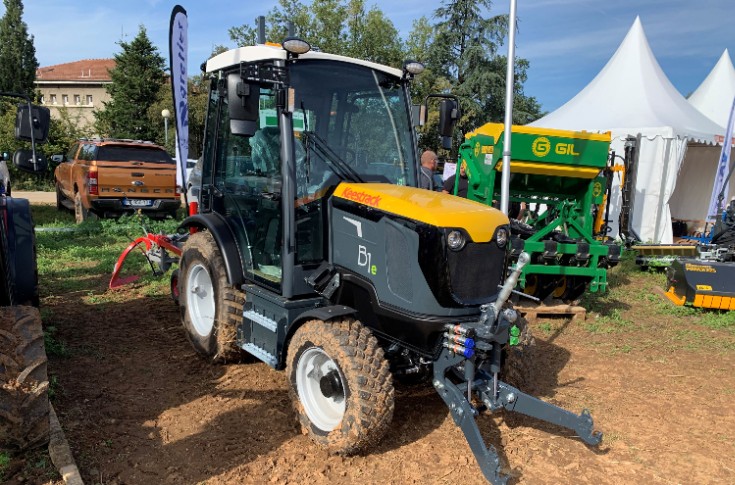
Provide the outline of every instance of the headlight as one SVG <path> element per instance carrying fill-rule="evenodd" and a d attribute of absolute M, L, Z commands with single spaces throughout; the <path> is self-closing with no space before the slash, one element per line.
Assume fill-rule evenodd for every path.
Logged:
<path fill-rule="evenodd" d="M 501 228 L 497 230 L 496 235 L 496 241 L 497 245 L 501 248 L 505 247 L 506 244 L 508 239 L 508 233 L 507 229 L 503 228 Z"/>
<path fill-rule="evenodd" d="M 455 251 L 459 251 L 464 247 L 465 243 L 465 238 L 461 232 L 456 230 L 451 230 L 447 236 L 447 244 L 450 249 Z"/>

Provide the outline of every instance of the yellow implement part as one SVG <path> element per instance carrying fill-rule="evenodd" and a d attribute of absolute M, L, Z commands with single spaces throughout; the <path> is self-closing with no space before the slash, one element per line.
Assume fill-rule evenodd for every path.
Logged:
<path fill-rule="evenodd" d="M 630 249 L 637 251 L 639 254 L 649 256 L 686 256 L 693 257 L 697 255 L 697 245 L 681 244 L 673 244 L 669 245 L 663 244 L 658 245 L 656 244 L 651 244 L 649 245 L 635 245 Z"/>
<path fill-rule="evenodd" d="M 679 297 L 675 294 L 673 285 L 672 285 L 666 293 L 665 291 L 665 296 L 675 304 L 679 306 L 683 306 L 684 305 L 686 301 L 686 297 Z"/>
<path fill-rule="evenodd" d="M 591 179 L 597 176 L 600 172 L 599 168 L 580 167 L 576 166 L 541 163 L 526 162 L 511 160 L 511 172 L 513 173 L 556 176 L 561 177 L 565 177 L 584 178 Z M 496 164 L 496 170 L 501 171 L 503 163 L 502 161 Z"/>
<path fill-rule="evenodd" d="M 694 301 L 692 304 L 695 307 L 707 308 L 725 310 L 735 310 L 735 298 L 719 296 L 696 294 Z"/>
<path fill-rule="evenodd" d="M 611 132 L 599 133 L 594 133 L 583 131 L 575 131 L 527 126 L 513 125 L 511 130 L 516 133 L 520 133 L 542 135 L 577 139 L 584 140 L 583 139 L 610 142 L 611 138 Z M 497 141 L 504 130 L 504 124 L 500 123 L 488 123 L 481 126 L 475 130 L 466 134 L 465 137 L 467 139 L 478 134 L 491 136 Z"/>

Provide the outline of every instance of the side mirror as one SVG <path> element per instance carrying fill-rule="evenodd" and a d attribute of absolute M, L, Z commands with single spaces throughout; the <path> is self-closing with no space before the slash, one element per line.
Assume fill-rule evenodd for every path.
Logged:
<path fill-rule="evenodd" d="M 230 121 L 230 129 L 233 135 L 252 136 L 257 129 L 257 124 L 259 113 L 259 88 L 248 83 L 242 80 L 238 72 L 227 75 L 227 92 L 228 110 Z"/>
<path fill-rule="evenodd" d="M 15 137 L 19 140 L 29 141 L 33 140 L 37 143 L 45 143 L 47 139 L 48 135 L 50 120 L 50 113 L 49 108 L 32 105 L 30 112 L 27 104 L 22 104 L 18 106 L 15 125 Z"/>
<path fill-rule="evenodd" d="M 457 102 L 453 99 L 445 99 L 441 101 L 440 106 L 439 134 L 443 137 L 451 137 L 459 117 L 459 111 Z"/>
<path fill-rule="evenodd" d="M 64 162 L 65 160 L 65 155 L 60 154 L 56 154 L 51 156 L 51 161 L 55 164 L 59 164 Z"/>
<path fill-rule="evenodd" d="M 421 104 L 421 105 L 411 105 L 412 112 L 413 126 L 417 127 L 418 126 L 423 126 L 426 122 L 426 114 L 427 110 L 425 105 Z"/>
<path fill-rule="evenodd" d="M 457 102 L 453 99 L 445 99 L 441 101 L 440 107 L 439 132 L 442 138 L 442 147 L 445 149 L 451 149 L 452 143 L 452 135 L 458 119 L 459 117 L 459 111 Z"/>
<path fill-rule="evenodd" d="M 13 162 L 15 166 L 24 171 L 32 173 L 38 173 L 46 171 L 47 167 L 47 161 L 43 155 L 39 153 L 36 153 L 34 161 L 34 154 L 32 150 L 23 149 L 16 151 L 13 158 Z"/>

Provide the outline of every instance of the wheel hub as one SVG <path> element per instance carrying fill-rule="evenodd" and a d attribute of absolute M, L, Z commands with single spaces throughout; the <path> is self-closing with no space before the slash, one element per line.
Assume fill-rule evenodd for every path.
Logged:
<path fill-rule="evenodd" d="M 344 392 L 341 380 L 337 371 L 338 370 L 332 370 L 322 376 L 319 382 L 321 392 L 324 397 L 329 398 L 337 396 L 343 396 Z"/>
<path fill-rule="evenodd" d="M 343 377 L 336 362 L 322 349 L 318 347 L 311 347 L 303 352 L 299 358 L 296 367 L 296 387 L 300 401 L 308 418 L 316 427 L 325 432 L 332 432 L 341 422 L 346 410 L 346 388 Z"/>

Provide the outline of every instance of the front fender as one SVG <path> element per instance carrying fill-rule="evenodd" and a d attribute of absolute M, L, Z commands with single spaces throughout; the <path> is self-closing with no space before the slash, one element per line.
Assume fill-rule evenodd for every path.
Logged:
<path fill-rule="evenodd" d="M 238 287 L 244 283 L 244 278 L 243 265 L 240 256 L 240 251 L 235 237 L 225 219 L 221 215 L 214 213 L 209 213 L 205 214 L 196 214 L 185 219 L 178 228 L 187 231 L 192 228 L 196 228 L 200 230 L 205 229 L 211 233 L 215 240 L 223 257 L 227 274 L 228 283 Z"/>

